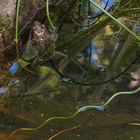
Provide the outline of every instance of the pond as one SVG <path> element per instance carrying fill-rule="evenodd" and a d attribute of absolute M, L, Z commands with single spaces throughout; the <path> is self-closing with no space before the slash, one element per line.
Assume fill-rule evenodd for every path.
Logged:
<path fill-rule="evenodd" d="M 0 42 L 3 46 L 0 46 L 0 134 L 0 140 L 94 140 L 140 140 L 140 76 L 139 31 L 139 6 L 138 1 L 126 3 L 123 1 L 102 1 L 98 0 L 94 1 L 90 0 L 82 1 L 48 1 L 44 4 L 44 0 L 31 0 L 27 2 L 23 0 L 21 3 L 17 3 L 17 9 L 15 27 L 11 27 L 10 22 L 5 17 L 1 17 L 0 28 Z"/>

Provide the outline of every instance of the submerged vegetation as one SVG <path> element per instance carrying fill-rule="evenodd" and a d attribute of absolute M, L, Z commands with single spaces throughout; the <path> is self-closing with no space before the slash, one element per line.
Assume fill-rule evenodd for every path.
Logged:
<path fill-rule="evenodd" d="M 44 139 L 43 136 L 49 140 L 54 139 L 65 132 L 69 132 L 80 127 L 86 128 L 90 131 L 90 123 L 85 124 L 89 118 L 94 127 L 99 129 L 100 125 L 104 127 L 117 124 L 117 125 L 126 124 L 135 126 L 139 126 L 140 119 L 138 106 L 140 105 L 139 99 L 140 87 L 140 68 L 139 70 L 140 54 L 139 48 L 140 40 L 140 9 L 138 0 L 83 0 L 31 0 L 27 1 L 23 0 L 17 0 L 16 14 L 14 27 L 10 26 L 10 23 L 7 17 L 1 17 L 0 24 L 0 40 L 1 44 L 0 49 L 0 103 L 1 117 L 5 112 L 4 123 L 7 118 L 10 122 L 8 125 L 4 124 L 4 131 L 8 132 L 1 139 L 27 139 Z M 20 136 L 21 131 L 33 131 L 38 130 L 40 134 L 27 134 Z M 70 139 L 74 140 L 82 135 L 83 130 L 77 130 L 77 137 L 72 134 Z M 93 139 L 93 134 L 88 133 L 83 136 L 83 140 L 88 139 Z M 63 120 L 66 122 L 59 129 L 59 122 L 55 120 Z M 122 136 L 115 136 L 119 139 L 127 139 L 128 137 Z M 135 139 L 139 139 L 138 131 L 136 131 Z M 57 139 L 68 139 L 65 135 Z M 122 95 L 118 100 L 117 95 Z M 105 114 L 99 114 L 100 110 Z M 112 120 L 104 116 L 109 116 Z M 97 110 L 88 110 L 93 108 Z M 116 114 L 114 118 L 112 113 Z M 44 131 L 47 131 L 47 137 Z M 93 118 L 96 113 L 97 117 Z M 119 113 L 123 113 L 122 117 Z M 6 128 L 10 124 L 11 127 Z M 110 103 L 112 107 L 110 110 Z M 71 123 L 73 127 L 70 128 Z M 70 127 L 66 128 L 65 125 Z M 99 136 L 97 140 L 101 138 Z"/>

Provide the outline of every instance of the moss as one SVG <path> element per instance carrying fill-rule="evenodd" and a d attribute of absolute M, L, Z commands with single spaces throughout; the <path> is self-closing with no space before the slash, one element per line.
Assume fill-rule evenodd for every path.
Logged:
<path fill-rule="evenodd" d="M 9 21 L 8 17 L 4 16 L 0 16 L 0 33 L 4 32 L 6 29 L 10 24 L 10 19 Z"/>

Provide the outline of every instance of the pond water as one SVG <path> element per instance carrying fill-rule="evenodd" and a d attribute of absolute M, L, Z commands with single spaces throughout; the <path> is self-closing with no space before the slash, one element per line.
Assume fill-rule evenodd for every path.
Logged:
<path fill-rule="evenodd" d="M 139 109 L 140 101 L 140 97 L 138 93 L 133 95 L 122 95 L 114 99 L 104 110 L 90 109 L 83 111 L 75 117 L 71 119 L 61 120 L 52 120 L 51 122 L 47 123 L 41 128 L 39 130 L 29 131 L 19 131 L 15 132 L 12 136 L 8 137 L 9 140 L 49 140 L 52 136 L 57 135 L 51 139 L 62 140 L 88 140 L 104 140 L 108 139 L 113 140 L 126 140 L 130 139 L 139 140 L 140 136 L 139 134 L 140 128 L 139 124 L 140 120 L 140 107 Z M 1 99 L 0 116 L 0 126 L 1 130 L 0 135 L 0 139 L 5 139 L 11 133 L 17 129 L 22 128 L 33 128 L 37 127 L 44 122 L 47 118 L 55 116 L 68 116 L 73 114 L 78 108 L 78 107 L 91 104 L 95 104 L 94 98 L 92 101 L 84 100 L 83 96 L 85 96 L 86 92 L 83 92 L 81 87 L 74 85 L 70 84 L 66 83 L 59 83 L 59 87 L 56 89 L 47 89 L 51 87 L 44 87 L 42 92 L 40 93 L 23 96 L 17 96 L 15 97 L 10 95 L 6 96 Z"/>
<path fill-rule="evenodd" d="M 19 46 L 19 50 L 20 58 L 16 59 L 17 54 L 14 47 L 12 47 L 1 55 L 0 58 L 4 58 L 5 61 L 0 63 L 0 140 L 140 140 L 140 93 L 139 89 L 140 83 L 140 77 L 139 42 L 135 41 L 125 30 L 117 26 L 104 16 L 100 18 L 101 11 L 96 9 L 95 6 L 85 3 L 81 7 L 81 12 L 82 16 L 77 14 L 76 8 L 80 7 L 78 2 L 75 9 L 69 9 L 71 5 L 66 8 L 67 2 L 60 1 L 54 6 L 58 7 L 55 12 L 50 14 L 55 23 L 61 30 L 57 32 L 53 31 L 51 27 L 46 26 L 46 17 L 42 13 L 44 5 L 40 13 L 40 6 L 38 9 L 38 4 L 43 3 L 43 0 L 26 3 L 24 0 L 21 12 L 21 29 L 19 33 L 22 42 Z M 97 0 L 97 3 L 106 10 L 118 4 L 118 1 L 103 1 Z M 59 19 L 63 14 L 67 12 L 67 9 L 73 12 L 68 19 Z M 120 17 L 120 21 L 127 25 L 132 20 L 128 18 Z M 88 24 L 96 19 L 97 22 L 90 27 Z M 91 10 L 86 18 L 82 19 L 91 7 Z M 55 10 L 52 5 L 57 1 L 51 1 L 51 10 Z M 26 17 L 28 13 L 35 18 Z M 57 12 L 58 10 L 58 19 L 54 16 Z M 77 20 L 76 16 L 80 17 L 81 21 Z M 117 8 L 111 11 L 115 12 L 118 10 Z M 25 21 L 25 25 L 22 29 L 22 25 Z M 28 10 L 24 13 L 24 8 Z M 136 27 L 135 32 L 139 32 Z M 87 17 L 89 19 L 87 26 Z M 61 4 L 62 8 L 59 7 Z M 24 18 L 29 20 L 24 20 Z"/>

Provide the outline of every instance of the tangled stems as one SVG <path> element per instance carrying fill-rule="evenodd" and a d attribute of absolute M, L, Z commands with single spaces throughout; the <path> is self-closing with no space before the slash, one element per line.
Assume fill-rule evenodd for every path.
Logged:
<path fill-rule="evenodd" d="M 49 10 L 49 0 L 46 0 L 46 15 L 49 22 L 54 31 L 55 31 L 55 26 L 54 26 L 50 17 Z"/>
<path fill-rule="evenodd" d="M 19 49 L 19 16 L 20 6 L 21 0 L 18 0 L 17 3 L 16 16 L 16 20 L 15 33 L 15 37 L 16 47 L 17 61 L 23 69 L 30 73 L 34 75 L 38 75 L 36 73 L 30 70 L 21 64 L 23 63 L 20 62 Z"/>
<path fill-rule="evenodd" d="M 17 1 L 17 5 L 16 18 L 16 27 L 15 31 L 16 29 L 15 33 L 16 31 L 15 35 L 16 47 L 17 59 L 19 59 L 19 50 L 18 46 L 19 42 L 18 44 L 19 41 L 18 38 L 19 24 L 19 16 L 20 4 L 21 0 L 19 0 Z"/>
<path fill-rule="evenodd" d="M 97 108 L 95 109 L 100 108 L 105 108 L 116 96 L 123 95 L 127 95 L 137 93 L 139 90 L 140 92 L 140 87 L 137 88 L 137 89 L 133 91 L 119 92 L 118 92 L 109 98 L 108 101 L 107 101 L 103 104 L 102 105 L 98 105 L 92 106 L 93 105 L 81 107 L 77 112 L 79 113 L 80 112 L 84 110 L 86 110 L 90 108 Z"/>
<path fill-rule="evenodd" d="M 75 129 L 81 126 L 81 124 L 80 124 L 76 126 L 71 128 L 65 129 L 57 133 L 49 138 L 48 140 L 52 140 L 53 139 L 57 136 L 65 132 L 67 132 Z"/>
<path fill-rule="evenodd" d="M 88 109 L 94 109 L 92 108 L 97 109 L 104 108 L 116 97 L 120 95 L 127 95 L 134 94 L 140 91 L 140 87 L 139 86 L 136 90 L 132 91 L 118 92 L 116 93 L 108 99 L 109 100 L 104 103 L 105 104 L 98 105 L 94 105 L 84 106 L 77 110 L 76 112 L 69 116 L 59 116 L 51 117 L 45 120 L 42 124 L 37 127 L 33 128 L 20 128 L 12 132 L 6 139 L 6 140 L 17 132 L 20 131 L 35 131 L 40 129 L 45 126 L 48 122 L 55 120 L 66 120 L 71 119 L 75 117 L 81 112 L 82 112 Z"/>
<path fill-rule="evenodd" d="M 118 20 L 106 11 L 102 8 L 95 2 L 92 0 L 89 1 L 104 13 L 108 16 L 119 25 L 122 27 L 128 32 L 136 39 L 139 41 L 140 41 L 140 38 L 128 28 Z"/>

